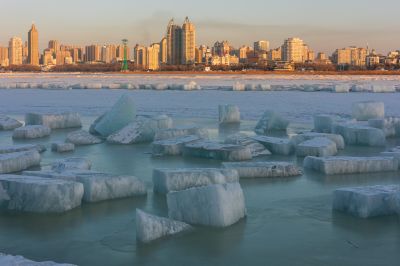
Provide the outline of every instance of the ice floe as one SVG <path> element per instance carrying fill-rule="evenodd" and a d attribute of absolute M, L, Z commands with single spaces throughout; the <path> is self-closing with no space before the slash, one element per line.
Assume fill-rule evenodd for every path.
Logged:
<path fill-rule="evenodd" d="M 237 161 L 252 160 L 252 153 L 250 148 L 241 145 L 223 144 L 210 141 L 201 140 L 185 144 L 183 151 L 183 155 L 186 156 L 197 157 L 211 159 L 231 161 Z"/>
<path fill-rule="evenodd" d="M 203 139 L 208 139 L 209 137 L 208 130 L 203 128 L 201 128 L 194 126 L 182 126 L 180 127 L 157 131 L 154 138 L 156 141 L 161 140 L 174 139 L 174 138 L 192 135 L 195 135 Z"/>
<path fill-rule="evenodd" d="M 25 116 L 25 125 L 41 125 L 46 126 L 52 129 L 78 128 L 82 126 L 80 115 L 77 113 L 57 113 L 51 114 L 31 113 L 27 113 Z"/>
<path fill-rule="evenodd" d="M 271 153 L 267 148 L 266 150 L 265 146 L 258 142 L 254 140 L 246 134 L 239 133 L 237 134 L 231 135 L 226 138 L 224 142 L 224 143 L 229 144 L 239 145 L 247 147 L 250 149 L 253 157 L 271 155 Z"/>
<path fill-rule="evenodd" d="M 285 162 L 240 162 L 238 163 L 223 163 L 223 167 L 227 169 L 232 169 L 237 170 L 240 178 L 262 178 L 283 177 L 289 177 L 302 175 L 301 171 L 298 167 L 291 163 Z"/>
<path fill-rule="evenodd" d="M 282 138 L 271 137 L 258 135 L 259 136 L 255 136 L 251 137 L 251 138 L 265 146 L 272 154 L 283 155 L 289 155 L 293 154 L 295 150 L 295 146 L 293 142 L 290 139 Z"/>
<path fill-rule="evenodd" d="M 349 145 L 374 146 L 373 147 L 385 146 L 386 142 L 386 135 L 384 131 L 380 129 L 360 124 L 349 122 L 351 123 L 335 123 L 332 127 L 332 133 L 341 135 L 344 139 L 346 144 Z"/>
<path fill-rule="evenodd" d="M 268 110 L 269 111 L 265 111 L 262 117 L 258 122 L 255 128 L 256 133 L 261 135 L 265 135 L 269 132 L 274 131 L 286 131 L 287 128 L 290 122 L 279 114 L 275 113 L 274 111 Z"/>
<path fill-rule="evenodd" d="M 0 113 L 0 131 L 5 130 L 13 130 L 17 128 L 22 126 L 22 123 L 17 120 L 4 115 L 1 115 Z"/>
<path fill-rule="evenodd" d="M 102 141 L 101 139 L 93 135 L 86 131 L 82 130 L 80 130 L 72 132 L 68 134 L 67 133 L 66 142 L 71 143 L 75 145 L 92 145 L 101 143 Z"/>
<path fill-rule="evenodd" d="M 325 137 L 317 137 L 306 141 L 302 142 L 296 146 L 296 152 L 297 156 L 302 157 L 311 156 L 324 157 L 336 155 L 338 151 L 336 143 L 329 139 Z"/>
<path fill-rule="evenodd" d="M 30 125 L 22 127 L 21 127 L 14 129 L 12 137 L 15 139 L 29 139 L 42 138 L 50 136 L 51 132 L 51 130 L 49 127 L 40 125 Z"/>
<path fill-rule="evenodd" d="M 189 143 L 201 140 L 200 136 L 194 135 L 186 135 L 188 136 L 183 136 L 170 139 L 156 141 L 152 143 L 152 154 L 155 156 L 173 156 L 182 155 L 183 153 L 184 146 Z"/>
<path fill-rule="evenodd" d="M 92 166 L 92 162 L 85 158 L 74 157 L 76 158 L 68 158 L 61 160 L 55 162 L 51 164 L 51 170 L 59 173 L 72 170 L 90 170 Z"/>
<path fill-rule="evenodd" d="M 51 144 L 51 150 L 54 152 L 60 153 L 71 152 L 75 150 L 75 145 L 72 143 L 56 142 Z"/>
<path fill-rule="evenodd" d="M 10 153 L 0 154 L 0 174 L 12 173 L 22 171 L 34 166 L 40 166 L 41 157 L 37 150 L 29 150 L 27 151 L 16 152 Z"/>
<path fill-rule="evenodd" d="M 295 143 L 293 144 L 297 145 L 305 141 L 310 140 L 317 138 L 326 138 L 332 141 L 336 144 L 338 150 L 339 149 L 344 149 L 345 147 L 345 143 L 344 139 L 341 135 L 335 134 L 326 133 L 306 132 L 294 136 L 290 139 Z"/>
<path fill-rule="evenodd" d="M 0 254 L 0 265 L 5 266 L 75 266 L 77 265 L 70 264 L 58 263 L 50 261 L 38 262 L 33 261 L 25 258 L 21 256 L 16 256 L 8 255 L 1 253 Z"/>
<path fill-rule="evenodd" d="M 0 146 L 0 154 L 10 153 L 17 152 L 27 151 L 34 150 L 39 152 L 40 153 L 46 151 L 46 147 L 44 145 L 38 144 L 21 144 L 17 145 L 14 145 Z"/>

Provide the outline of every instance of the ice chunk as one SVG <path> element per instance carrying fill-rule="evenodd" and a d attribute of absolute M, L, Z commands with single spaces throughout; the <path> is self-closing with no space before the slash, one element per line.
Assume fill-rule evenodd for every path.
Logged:
<path fill-rule="evenodd" d="M 123 95 L 111 109 L 111 110 L 107 112 L 94 122 L 91 129 L 104 137 L 107 137 L 112 134 L 123 128 L 136 119 L 136 108 L 132 98 L 127 95 Z"/>
<path fill-rule="evenodd" d="M 42 145 L 38 144 L 24 144 L 22 145 L 14 145 L 4 146 L 0 146 L 0 154 L 11 153 L 17 152 L 28 151 L 32 150 L 37 151 L 40 153 L 46 151 L 46 147 Z"/>
<path fill-rule="evenodd" d="M 164 237 L 169 236 L 193 229 L 190 225 L 182 222 L 176 221 L 166 218 L 160 217 L 146 213 L 136 208 L 136 236 L 137 240 L 144 243 L 148 243 L 157 239 Z"/>
<path fill-rule="evenodd" d="M 16 256 L 8 255 L 0 253 L 0 265 L 5 266 L 76 266 L 76 265 L 60 263 L 56 263 L 51 261 L 40 262 L 36 262 L 25 258 L 21 256 Z"/>
<path fill-rule="evenodd" d="M 324 133 L 331 133 L 332 129 L 332 126 L 334 121 L 334 117 L 330 115 L 315 115 L 314 118 L 314 130 L 315 132 Z"/>
<path fill-rule="evenodd" d="M 173 123 L 172 119 L 167 116 L 163 115 L 152 118 L 147 118 L 139 119 L 132 123 L 115 133 L 109 136 L 107 139 L 108 142 L 116 144 L 130 144 L 150 142 L 153 141 L 155 136 L 158 131 L 171 128 Z"/>
<path fill-rule="evenodd" d="M 8 201 L 10 199 L 8 195 L 7 191 L 5 191 L 1 183 L 0 186 L 0 206 L 1 206 L 3 201 Z"/>
<path fill-rule="evenodd" d="M 82 184 L 68 181 L 29 176 L 9 175 L 0 175 L 0 182 L 10 198 L 6 203 L 2 205 L 3 209 L 29 212 L 48 213 L 54 212 L 55 213 L 64 212 L 80 206 L 83 194 L 83 188 Z"/>
<path fill-rule="evenodd" d="M 22 123 L 21 123 L 17 120 L 4 115 L 1 115 L 0 113 L 0 131 L 3 130 L 14 130 L 14 129 L 22 126 Z"/>
<path fill-rule="evenodd" d="M 36 125 L 31 125 L 27 126 L 16 128 L 13 132 L 13 136 L 11 136 L 15 139 L 30 139 L 41 138 L 50 136 L 51 132 L 50 128 L 46 126 Z"/>
<path fill-rule="evenodd" d="M 332 126 L 332 133 L 336 134 L 340 134 L 344 139 L 346 144 L 351 145 L 374 146 L 385 146 L 386 142 L 386 135 L 383 130 L 371 127 L 358 124 L 348 123 L 339 123 Z"/>
<path fill-rule="evenodd" d="M 184 146 L 189 143 L 197 141 L 201 139 L 201 138 L 195 135 L 187 135 L 189 136 L 184 136 L 171 139 L 163 140 L 156 141 L 152 143 L 152 154 L 155 156 L 164 156 L 169 155 L 171 156 L 182 155 Z"/>
<path fill-rule="evenodd" d="M 242 146 L 238 145 L 226 144 L 222 144 L 215 142 L 200 140 L 201 141 L 192 142 L 185 145 L 183 149 L 183 155 L 186 156 L 198 157 L 211 159 L 233 161 L 237 161 L 252 160 L 252 155 L 251 150 L 247 147 Z"/>
<path fill-rule="evenodd" d="M 264 135 L 271 131 L 286 131 L 287 128 L 289 124 L 289 121 L 273 111 L 269 110 L 264 113 L 262 117 L 257 124 L 255 128 L 255 131 L 257 134 Z"/>
<path fill-rule="evenodd" d="M 220 184 L 193 188 L 181 191 L 168 193 L 167 196 L 167 201 L 169 217 L 173 219 L 191 224 L 195 224 L 207 226 L 222 227 L 227 227 L 237 222 L 241 219 L 245 217 L 246 213 L 244 194 L 239 183 L 229 183 L 225 184 Z"/>
<path fill-rule="evenodd" d="M 400 118 L 394 117 L 386 117 L 388 118 L 380 119 L 372 119 L 368 120 L 368 125 L 371 127 L 377 128 L 383 130 L 385 133 L 386 137 L 393 137 L 400 136 Z"/>
<path fill-rule="evenodd" d="M 245 91 L 246 89 L 246 85 L 239 82 L 235 82 L 232 87 L 232 90 L 235 91 Z"/>
<path fill-rule="evenodd" d="M 400 194 L 400 186 L 396 185 L 377 185 L 377 186 L 345 188 L 335 190 L 333 196 L 333 209 L 339 211 L 346 212 L 358 217 L 365 218 L 380 216 L 391 215 L 396 214 L 397 210 L 396 206 L 393 203 L 394 197 Z"/>
<path fill-rule="evenodd" d="M 265 146 L 272 154 L 285 155 L 290 155 L 294 153 L 294 146 L 293 142 L 289 139 L 280 138 L 263 136 L 253 136 L 255 137 L 251 137 L 251 138 Z"/>
<path fill-rule="evenodd" d="M 327 138 L 323 137 L 316 137 L 318 138 L 313 138 L 309 140 L 302 142 L 296 146 L 296 152 L 297 156 L 303 157 L 310 156 L 324 157 L 328 156 L 332 156 L 337 154 L 337 150 L 336 143 Z"/>
<path fill-rule="evenodd" d="M 254 140 L 245 134 L 238 133 L 233 135 L 228 136 L 224 143 L 229 144 L 239 145 L 247 147 L 250 149 L 253 157 L 263 156 L 267 155 L 271 155 L 271 152 L 267 149 L 260 143 Z"/>
<path fill-rule="evenodd" d="M 390 157 L 394 158 L 397 162 L 399 166 L 399 170 L 400 168 L 400 150 L 398 149 L 394 149 L 392 150 L 380 153 L 380 155 L 386 157 Z"/>
<path fill-rule="evenodd" d="M 394 158 L 388 157 L 350 157 L 346 156 L 330 157 L 314 157 L 310 156 L 305 158 L 303 165 L 305 169 L 306 168 L 314 170 L 323 173 L 327 175 L 346 174 L 351 174 L 368 173 L 379 172 L 398 171 L 398 162 Z"/>
<path fill-rule="evenodd" d="M 333 86 L 333 92 L 340 93 L 349 93 L 351 88 L 348 84 L 337 84 Z"/>
<path fill-rule="evenodd" d="M 101 143 L 102 141 L 101 139 L 93 135 L 92 136 L 89 132 L 82 130 L 78 130 L 80 131 L 75 131 L 68 134 L 67 137 L 66 142 L 72 143 L 75 145 L 92 145 Z"/>
<path fill-rule="evenodd" d="M 371 88 L 373 93 L 395 93 L 396 91 L 396 90 L 395 86 L 391 85 L 381 85 L 374 84 Z"/>
<path fill-rule="evenodd" d="M 41 125 L 46 126 L 52 129 L 78 128 L 82 126 L 80 115 L 77 113 L 60 113 L 50 114 L 30 113 L 25 114 L 25 125 Z"/>
<path fill-rule="evenodd" d="M 174 128 L 163 130 L 159 130 L 161 131 L 156 132 L 155 138 L 154 138 L 156 141 L 161 140 L 173 139 L 179 137 L 187 136 L 191 135 L 195 135 L 199 137 L 205 139 L 209 139 L 208 132 L 206 129 L 196 127 L 188 126 L 183 126 L 181 127 Z"/>
<path fill-rule="evenodd" d="M 370 119 L 380 118 L 384 118 L 385 114 L 385 107 L 383 102 L 368 101 L 366 102 L 362 102 L 354 103 L 352 107 L 352 116 L 359 121 L 367 121 Z"/>
<path fill-rule="evenodd" d="M 227 169 L 199 168 L 188 169 L 155 169 L 153 172 L 153 177 L 154 191 L 158 193 L 165 194 L 174 191 L 179 191 L 195 187 L 212 185 L 213 184 L 219 184 L 239 182 L 239 178 L 237 170 Z"/>
<path fill-rule="evenodd" d="M 17 152 L 12 153 L 0 154 L 0 174 L 12 173 L 21 171 L 29 168 L 34 166 L 38 166 L 40 165 L 41 157 L 39 153 L 35 150 L 31 150 L 27 151 Z"/>
<path fill-rule="evenodd" d="M 52 143 L 51 148 L 51 149 L 53 152 L 62 153 L 67 152 L 71 152 L 75 150 L 75 145 L 73 143 L 69 143 L 57 142 L 56 143 Z"/>
<path fill-rule="evenodd" d="M 270 91 L 271 89 L 271 85 L 269 84 L 246 84 L 245 86 L 245 90 L 248 91 Z"/>
<path fill-rule="evenodd" d="M 284 162 L 242 162 L 238 163 L 223 163 L 223 167 L 229 169 L 234 169 L 238 171 L 240 178 L 260 178 L 283 177 L 289 177 L 302 175 L 301 170 L 292 163 Z"/>
<path fill-rule="evenodd" d="M 72 170 L 90 170 L 92 165 L 91 161 L 85 158 L 81 158 L 75 157 L 77 158 L 68 158 L 55 162 L 51 164 L 51 169 L 54 171 L 59 173 Z"/>
<path fill-rule="evenodd" d="M 238 107 L 234 105 L 219 105 L 219 124 L 225 124 L 236 123 L 240 123 L 240 114 L 239 107 Z"/>
<path fill-rule="evenodd" d="M 32 176 L 45 178 L 58 179 L 69 181 L 76 181 L 76 175 L 79 173 L 84 173 L 91 172 L 93 171 L 81 170 L 76 170 L 64 172 L 57 172 L 50 170 L 42 170 L 40 171 L 24 171 L 23 170 L 22 175 L 28 176 Z"/>

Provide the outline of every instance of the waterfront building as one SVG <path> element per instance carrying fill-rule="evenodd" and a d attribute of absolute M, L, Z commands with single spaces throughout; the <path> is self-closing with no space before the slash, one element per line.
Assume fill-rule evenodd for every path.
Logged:
<path fill-rule="evenodd" d="M 9 64 L 12 65 L 19 65 L 23 63 L 23 48 L 22 39 L 18 37 L 12 37 L 9 42 Z"/>
<path fill-rule="evenodd" d="M 147 48 L 147 54 L 146 59 L 147 59 L 145 68 L 149 70 L 158 70 L 160 67 L 160 44 L 158 43 L 154 43 Z"/>
<path fill-rule="evenodd" d="M 28 64 L 36 66 L 39 66 L 39 35 L 35 25 L 33 23 L 32 26 L 28 33 Z"/>
<path fill-rule="evenodd" d="M 9 66 L 9 52 L 8 47 L 0 47 L 0 65 L 1 67 L 5 67 Z"/>

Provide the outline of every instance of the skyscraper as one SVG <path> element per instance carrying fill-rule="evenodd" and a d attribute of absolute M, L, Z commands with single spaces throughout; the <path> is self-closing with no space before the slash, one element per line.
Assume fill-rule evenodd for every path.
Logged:
<path fill-rule="evenodd" d="M 52 50 L 55 54 L 56 53 L 60 50 L 60 45 L 58 41 L 56 40 L 50 40 L 48 44 L 48 48 Z"/>
<path fill-rule="evenodd" d="M 182 27 L 182 50 L 183 48 L 182 54 L 183 58 L 182 59 L 182 64 L 191 64 L 195 63 L 195 58 L 196 38 L 195 27 L 193 23 L 192 24 L 187 16 Z"/>
<path fill-rule="evenodd" d="M 259 40 L 261 41 L 254 42 L 254 49 L 255 53 L 266 52 L 269 50 L 269 41 L 263 40 Z"/>
<path fill-rule="evenodd" d="M 301 63 L 307 60 L 306 57 L 307 59 L 306 51 L 308 51 L 308 48 L 304 41 L 298 38 L 288 38 L 290 39 L 286 39 L 282 47 L 282 56 L 283 61 L 291 62 L 296 63 Z"/>
<path fill-rule="evenodd" d="M 167 39 L 165 36 L 160 42 L 160 63 L 165 64 L 167 63 Z"/>
<path fill-rule="evenodd" d="M 167 64 L 174 65 L 178 65 L 182 63 L 182 28 L 174 23 L 173 19 L 169 22 L 168 26 L 166 39 L 167 37 Z"/>
<path fill-rule="evenodd" d="M 34 24 L 32 24 L 32 26 L 28 33 L 28 64 L 38 66 L 39 64 L 39 41 L 38 32 Z"/>
<path fill-rule="evenodd" d="M 159 65 L 160 57 L 159 58 L 160 52 L 160 44 L 158 43 L 153 44 L 147 48 L 147 59 L 146 68 L 150 70 L 157 70 L 159 69 Z"/>
<path fill-rule="evenodd" d="M 23 51 L 22 39 L 18 37 L 14 37 L 10 39 L 9 44 L 9 64 L 12 65 L 18 65 L 22 64 L 22 49 Z"/>

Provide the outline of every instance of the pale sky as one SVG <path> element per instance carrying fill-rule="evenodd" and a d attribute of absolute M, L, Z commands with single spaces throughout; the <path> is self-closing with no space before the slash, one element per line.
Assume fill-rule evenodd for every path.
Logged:
<path fill-rule="evenodd" d="M 165 33 L 167 24 L 170 18 L 174 17 L 176 22 L 181 24 L 187 15 L 197 27 L 197 44 L 211 45 L 218 40 L 229 40 L 234 46 L 251 45 L 254 41 L 265 39 L 270 41 L 271 48 L 278 47 L 286 37 L 301 37 L 313 50 L 332 53 L 334 49 L 352 45 L 365 47 L 368 43 L 371 48 L 376 48 L 379 52 L 400 49 L 400 24 L 399 20 L 400 0 L 272 0 L 248 0 L 244 1 L 200 0 L 193 1 L 175 0 L 152 0 L 148 1 L 126 0 L 0 0 L 0 45 L 7 45 L 9 37 L 18 36 L 26 40 L 30 24 L 34 21 L 39 31 L 41 49 L 45 47 L 50 39 L 56 39 L 65 44 L 75 44 L 80 45 L 93 44 L 119 43 L 121 39 L 127 38 L 132 46 L 137 43 L 148 45 L 161 39 Z"/>

